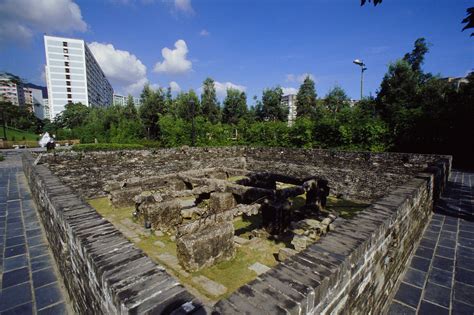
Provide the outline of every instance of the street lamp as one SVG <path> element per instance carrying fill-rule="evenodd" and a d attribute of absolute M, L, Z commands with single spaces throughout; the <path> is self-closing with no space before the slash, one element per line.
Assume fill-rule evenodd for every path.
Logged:
<path fill-rule="evenodd" d="M 361 94 L 360 98 L 362 101 L 363 95 L 363 74 L 367 69 L 367 68 L 363 61 L 358 59 L 356 59 L 352 62 L 355 64 L 361 67 L 361 86 L 360 90 L 361 90 L 360 94 Z"/>

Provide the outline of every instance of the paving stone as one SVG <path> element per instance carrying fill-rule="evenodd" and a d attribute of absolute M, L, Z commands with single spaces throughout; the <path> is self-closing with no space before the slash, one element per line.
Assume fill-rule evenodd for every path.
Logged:
<path fill-rule="evenodd" d="M 57 283 L 53 283 L 48 285 L 35 289 L 35 296 L 37 309 L 41 309 L 49 306 L 58 302 L 62 300 L 62 295 L 59 287 Z"/>
<path fill-rule="evenodd" d="M 38 315 L 66 315 L 68 314 L 66 306 L 64 303 L 59 303 L 52 306 L 45 308 L 42 309 L 38 311 Z"/>
<path fill-rule="evenodd" d="M 418 315 L 449 315 L 449 309 L 434 304 L 424 300 L 422 300 L 419 308 Z"/>
<path fill-rule="evenodd" d="M 454 300 L 455 300 L 472 305 L 474 305 L 473 298 L 473 287 L 456 281 L 454 283 Z"/>
<path fill-rule="evenodd" d="M 32 302 L 28 302 L 28 303 L 20 305 L 6 311 L 2 312 L 1 311 L 1 315 L 25 315 L 34 314 L 33 311 L 33 306 Z"/>
<path fill-rule="evenodd" d="M 218 283 L 211 280 L 204 276 L 200 276 L 196 277 L 193 277 L 191 281 L 198 285 L 203 289 L 209 294 L 213 296 L 219 296 L 226 293 L 227 292 L 227 288 L 221 284 Z"/>
<path fill-rule="evenodd" d="M 248 269 L 252 270 L 258 275 L 260 275 L 270 270 L 271 268 L 258 262 L 255 263 L 248 267 Z"/>
<path fill-rule="evenodd" d="M 403 283 L 401 283 L 398 291 L 395 296 L 395 300 L 399 301 L 410 306 L 417 308 L 421 295 L 422 290 L 419 288 Z"/>
<path fill-rule="evenodd" d="M 421 288 L 425 285 L 424 284 L 426 277 L 426 272 L 423 272 L 419 270 L 411 268 L 408 268 L 408 269 L 403 279 L 404 282 Z"/>
<path fill-rule="evenodd" d="M 26 253 L 26 248 L 24 244 L 23 245 L 19 245 L 10 247 L 9 248 L 5 248 L 5 258 L 21 255 Z"/>
<path fill-rule="evenodd" d="M 411 263 L 411 267 L 422 271 L 427 272 L 429 268 L 430 264 L 430 260 L 414 256 L 412 259 Z"/>
<path fill-rule="evenodd" d="M 457 267 L 455 271 L 455 280 L 462 283 L 472 285 L 470 286 L 474 286 L 474 271 L 465 269 L 463 268 L 459 268 Z M 473 289 L 473 301 L 474 299 L 474 287 Z"/>
<path fill-rule="evenodd" d="M 438 243 L 439 245 L 451 248 L 455 248 L 456 246 L 456 242 L 454 240 L 446 239 L 440 239 Z"/>
<path fill-rule="evenodd" d="M 402 315 L 400 314 L 407 315 L 415 315 L 416 313 L 416 309 L 412 308 L 402 304 L 395 301 L 395 302 L 392 303 L 388 311 L 388 314 L 391 315 Z"/>
<path fill-rule="evenodd" d="M 459 237 L 458 239 L 458 243 L 462 246 L 470 248 L 474 248 L 474 239 L 462 238 L 464 237 Z"/>
<path fill-rule="evenodd" d="M 451 290 L 448 288 L 432 283 L 428 282 L 424 290 L 424 299 L 428 301 L 445 307 L 449 307 L 450 301 Z"/>
<path fill-rule="evenodd" d="M 49 255 L 42 255 L 44 256 L 35 257 L 31 259 L 31 265 L 32 271 L 35 271 L 41 269 L 42 269 L 53 266 L 52 265 L 52 261 Z"/>
<path fill-rule="evenodd" d="M 436 241 L 431 239 L 426 238 L 422 238 L 420 242 L 420 245 L 428 248 L 434 249 L 436 245 Z"/>
<path fill-rule="evenodd" d="M 28 302 L 32 301 L 32 296 L 30 288 L 30 283 L 24 283 L 2 290 L 1 294 L 0 305 L 0 312 L 19 306 Z"/>
<path fill-rule="evenodd" d="M 25 282 L 29 280 L 29 271 L 27 267 L 22 268 L 11 271 L 3 273 L 2 280 L 2 288 L 4 289 L 21 283 Z"/>
<path fill-rule="evenodd" d="M 469 314 L 474 314 L 474 305 L 471 305 L 467 304 L 454 300 L 453 299 L 452 308 L 452 314 L 455 315 L 460 314 L 458 315 Z"/>
<path fill-rule="evenodd" d="M 469 258 L 464 256 L 458 255 L 456 261 L 456 265 L 459 267 L 470 270 L 474 270 L 474 259 Z"/>
<path fill-rule="evenodd" d="M 23 235 L 21 236 L 13 237 L 6 240 L 5 245 L 5 247 L 9 247 L 14 246 L 21 245 L 25 243 L 25 239 Z"/>
<path fill-rule="evenodd" d="M 5 259 L 3 263 L 4 264 L 3 268 L 4 268 L 3 272 L 7 272 L 12 270 L 21 268 L 27 266 L 28 262 L 27 256 L 24 254 L 25 255 L 21 255 Z"/>
<path fill-rule="evenodd" d="M 458 246 L 457 251 L 457 255 L 464 256 L 471 259 L 474 259 L 474 250 L 470 248 L 462 246 Z"/>
<path fill-rule="evenodd" d="M 53 268 L 48 268 L 33 272 L 32 276 L 33 278 L 33 284 L 34 288 L 37 288 L 48 284 L 57 281 L 57 278 L 54 272 Z"/>
<path fill-rule="evenodd" d="M 447 271 L 452 271 L 453 269 L 454 264 L 454 260 L 438 256 L 435 255 L 432 261 L 433 267 L 441 269 Z"/>
<path fill-rule="evenodd" d="M 439 256 L 451 259 L 454 259 L 455 254 L 455 250 L 451 248 L 440 246 L 439 245 L 436 249 L 436 255 Z"/>
<path fill-rule="evenodd" d="M 422 246 L 419 246 L 415 253 L 415 255 L 426 259 L 431 259 L 434 253 L 434 249 Z"/>
<path fill-rule="evenodd" d="M 436 284 L 451 288 L 452 284 L 452 276 L 453 276 L 452 272 L 451 272 L 436 268 L 432 268 L 430 272 L 428 277 L 428 281 Z"/>

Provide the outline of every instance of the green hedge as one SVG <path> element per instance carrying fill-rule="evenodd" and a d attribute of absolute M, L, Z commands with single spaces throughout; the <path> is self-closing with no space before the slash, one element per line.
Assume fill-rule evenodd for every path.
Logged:
<path fill-rule="evenodd" d="M 146 148 L 143 145 L 139 144 L 128 144 L 106 143 L 100 143 L 98 144 L 78 144 L 73 146 L 72 149 L 74 151 L 104 151 L 125 150 L 138 150 Z"/>

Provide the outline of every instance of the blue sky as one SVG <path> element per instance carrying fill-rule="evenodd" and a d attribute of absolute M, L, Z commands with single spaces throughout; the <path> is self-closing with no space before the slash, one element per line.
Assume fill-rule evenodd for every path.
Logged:
<path fill-rule="evenodd" d="M 207 75 L 217 81 L 220 96 L 229 85 L 245 90 L 251 105 L 253 95 L 260 96 L 264 88 L 278 85 L 288 89 L 298 87 L 304 74 L 311 74 L 315 79 L 318 96 L 324 96 L 330 88 L 339 85 L 353 98 L 359 98 L 360 69 L 351 62 L 356 58 L 363 59 L 368 67 L 365 77 L 365 95 L 375 95 L 388 64 L 412 49 L 413 43 L 418 37 L 425 37 L 431 46 L 423 69 L 444 76 L 463 76 L 474 67 L 474 38 L 469 37 L 470 32 L 461 32 L 461 21 L 466 15 L 466 8 L 473 5 L 472 1 L 454 0 L 386 0 L 376 8 L 371 4 L 360 7 L 360 0 L 83 0 L 52 0 L 44 3 L 39 0 L 1 0 L 0 5 L 0 71 L 13 72 L 33 83 L 42 84 L 42 72 L 45 61 L 42 34 L 61 35 L 83 39 L 93 47 L 93 51 L 117 92 L 138 94 L 144 83 L 148 82 L 155 87 L 172 85 L 174 90 L 198 89 Z M 161 51 L 167 47 L 169 54 L 165 57 Z"/>

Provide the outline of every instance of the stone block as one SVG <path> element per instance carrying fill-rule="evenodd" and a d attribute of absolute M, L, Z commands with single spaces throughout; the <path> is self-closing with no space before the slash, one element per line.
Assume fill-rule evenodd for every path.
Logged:
<path fill-rule="evenodd" d="M 234 236 L 234 227 L 231 220 L 211 225 L 206 225 L 202 228 L 195 230 L 191 233 L 187 234 L 182 234 L 178 233 L 176 240 L 178 260 L 181 266 L 188 271 L 197 271 L 203 268 L 211 266 L 218 262 L 232 259 L 235 253 Z"/>
<path fill-rule="evenodd" d="M 211 212 L 214 213 L 218 213 L 226 211 L 231 209 L 235 207 L 236 206 L 236 202 L 234 197 L 232 193 L 220 192 L 215 192 L 210 194 L 209 207 Z"/>
<path fill-rule="evenodd" d="M 279 251 L 278 255 L 278 259 L 279 261 L 283 261 L 292 256 L 298 253 L 297 251 L 290 248 L 281 248 Z"/>
<path fill-rule="evenodd" d="M 182 221 L 181 210 L 181 206 L 178 201 L 173 200 L 173 201 L 162 202 L 158 203 L 144 203 L 139 205 L 137 211 L 137 215 L 141 222 L 150 222 L 152 228 L 156 230 L 159 229 L 165 231 L 174 230 Z"/>

